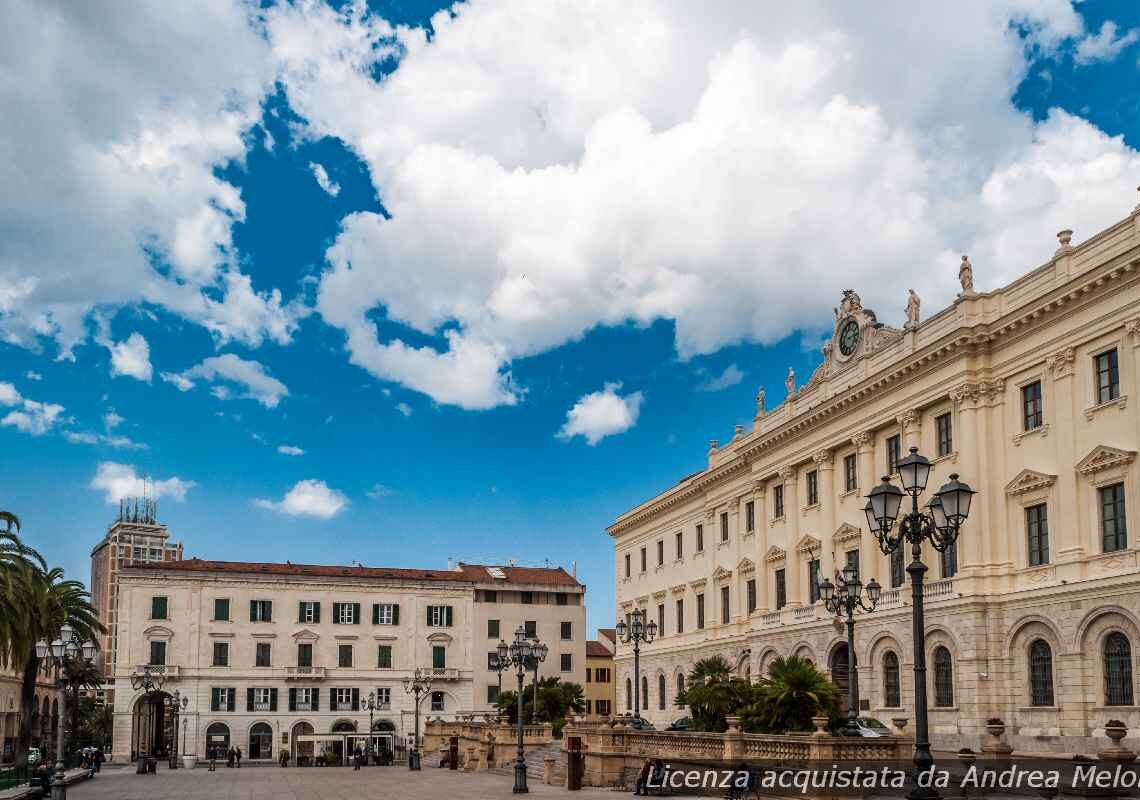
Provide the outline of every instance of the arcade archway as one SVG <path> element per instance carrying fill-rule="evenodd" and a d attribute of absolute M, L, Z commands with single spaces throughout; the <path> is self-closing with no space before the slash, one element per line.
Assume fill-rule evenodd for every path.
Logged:
<path fill-rule="evenodd" d="M 224 723 L 216 722 L 209 725 L 206 730 L 206 755 L 223 761 L 230 746 L 230 730 Z"/>
<path fill-rule="evenodd" d="M 142 695 L 136 703 L 132 721 L 132 760 L 136 760 L 141 753 L 156 758 L 166 758 L 176 751 L 177 743 L 177 733 L 172 715 L 167 706 L 173 699 L 168 693 L 156 690 Z"/>
<path fill-rule="evenodd" d="M 849 651 L 846 643 L 840 643 L 834 648 L 830 660 L 830 678 L 837 688 L 837 700 L 839 708 L 844 710 L 848 709 L 849 677 L 848 673 L 849 661 Z"/>

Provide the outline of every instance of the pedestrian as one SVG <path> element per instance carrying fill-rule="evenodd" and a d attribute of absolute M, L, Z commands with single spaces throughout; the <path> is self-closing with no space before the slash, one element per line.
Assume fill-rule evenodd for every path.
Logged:
<path fill-rule="evenodd" d="M 358 745 L 353 754 L 353 762 L 355 771 L 359 771 L 361 764 L 361 750 Z"/>
<path fill-rule="evenodd" d="M 280 766 L 283 768 L 287 767 L 287 764 L 289 755 L 288 750 L 283 749 L 280 751 L 279 762 Z"/>
<path fill-rule="evenodd" d="M 217 746 L 210 746 L 208 749 L 209 767 L 208 771 L 212 772 L 216 771 L 216 759 L 218 754 L 218 750 Z"/>
<path fill-rule="evenodd" d="M 93 756 L 95 773 L 99 773 L 101 771 L 101 767 L 105 759 L 105 755 L 100 747 L 96 747 Z"/>
<path fill-rule="evenodd" d="M 234 748 L 231 746 L 227 752 L 227 768 L 233 768 L 236 756 Z"/>
<path fill-rule="evenodd" d="M 648 796 L 647 784 L 649 779 L 652 767 L 651 761 L 647 759 L 639 770 L 636 781 L 634 794 Z"/>
<path fill-rule="evenodd" d="M 242 755 L 242 751 L 239 745 L 235 751 L 236 761 L 236 765 L 239 769 L 241 765 Z"/>

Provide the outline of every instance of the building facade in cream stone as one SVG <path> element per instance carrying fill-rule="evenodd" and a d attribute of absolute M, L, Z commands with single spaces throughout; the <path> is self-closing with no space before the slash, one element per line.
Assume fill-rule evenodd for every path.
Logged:
<path fill-rule="evenodd" d="M 140 751 L 166 755 L 173 753 L 201 756 L 239 746 L 248 759 L 306 758 L 355 744 L 344 737 L 373 731 L 397 749 L 413 732 L 414 703 L 401 682 L 418 668 L 432 674 L 431 692 L 421 701 L 420 718 L 454 719 L 458 714 L 490 711 L 498 679 L 486 657 L 502 637 L 509 640 L 518 626 L 546 641 L 550 653 L 539 674 L 582 682 L 585 658 L 585 587 L 561 568 L 467 565 L 437 570 L 242 563 L 194 559 L 124 566 L 119 576 L 119 643 L 116 673 L 114 754 L 117 759 L 134 759 Z M 176 690 L 188 701 L 175 733 L 173 718 L 161 703 Z M 148 672 L 162 683 L 160 691 L 147 694 L 130 682 Z M 366 700 L 376 700 L 370 715 Z"/>
<path fill-rule="evenodd" d="M 854 291 L 845 292 L 821 364 L 802 387 L 790 373 L 785 401 L 768 411 L 761 391 L 752 429 L 738 427 L 729 442 L 711 442 L 706 468 L 618 518 L 608 529 L 614 543 L 618 614 L 641 608 L 660 626 L 657 640 L 641 649 L 643 715 L 660 725 L 687 713 L 672 704 L 683 675 L 702 657 L 721 653 L 741 675 L 758 676 L 776 656 L 796 654 L 809 658 L 846 686 L 846 631 L 819 603 L 815 580 L 855 564 L 864 582 L 874 577 L 885 587 L 877 611 L 858 615 L 855 648 L 863 713 L 884 719 L 913 716 L 910 588 L 902 559 L 883 556 L 864 519 L 865 496 L 913 445 L 933 462 L 929 493 L 955 473 L 979 492 L 956 547 L 942 556 L 925 544 L 929 721 L 935 748 L 980 747 L 987 718 L 1001 718 L 1015 752 L 1095 753 L 1108 719 L 1119 719 L 1138 732 L 1136 651 L 1140 646 L 1140 576 L 1137 554 L 1140 471 L 1135 460 L 1140 434 L 1140 207 L 1131 216 L 1077 246 L 1065 230 L 1052 260 L 997 291 L 975 292 L 972 264 L 963 256 L 960 293 L 950 306 L 923 320 L 913 293 L 903 329 L 882 325 Z M 618 645 L 618 700 L 622 711 L 632 709 L 632 652 Z"/>

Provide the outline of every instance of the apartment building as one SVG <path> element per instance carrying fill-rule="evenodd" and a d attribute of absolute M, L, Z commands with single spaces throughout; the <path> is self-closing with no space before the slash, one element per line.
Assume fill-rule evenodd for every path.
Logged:
<path fill-rule="evenodd" d="M 616 634 L 614 628 L 604 628 L 597 631 L 597 639 L 586 641 L 585 710 L 586 720 L 600 720 L 611 716 L 615 713 L 616 699 L 616 684 L 614 668 L 614 655 L 616 648 Z"/>

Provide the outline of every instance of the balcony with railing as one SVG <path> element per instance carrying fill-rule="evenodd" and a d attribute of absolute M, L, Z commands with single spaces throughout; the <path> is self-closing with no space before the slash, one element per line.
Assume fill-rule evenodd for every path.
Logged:
<path fill-rule="evenodd" d="M 255 701 L 253 704 L 253 711 L 261 711 L 263 712 L 272 710 L 271 707 L 271 703 L 267 701 Z"/>
<path fill-rule="evenodd" d="M 955 582 L 954 578 L 946 578 L 936 581 L 930 582 L 924 586 L 924 598 L 931 600 L 937 600 L 955 597 Z"/>
<path fill-rule="evenodd" d="M 764 627 L 769 627 L 781 625 L 781 610 L 777 610 L 772 612 L 764 613 L 760 614 L 760 625 Z"/>
<path fill-rule="evenodd" d="M 290 666 L 286 668 L 286 680 L 323 680 L 326 676 L 326 671 L 324 667 L 304 666 Z"/>
<path fill-rule="evenodd" d="M 454 668 L 443 668 L 433 667 L 430 671 L 432 678 L 436 680 L 458 680 L 460 676 L 459 674 L 459 670 Z"/>
<path fill-rule="evenodd" d="M 816 608 L 814 604 L 795 607 L 792 611 L 792 621 L 798 623 L 816 620 Z"/>
<path fill-rule="evenodd" d="M 152 677 L 161 677 L 164 679 L 175 679 L 179 677 L 179 666 L 166 664 L 159 665 L 153 664 L 134 665 L 133 674 L 137 676 L 148 675 Z"/>

